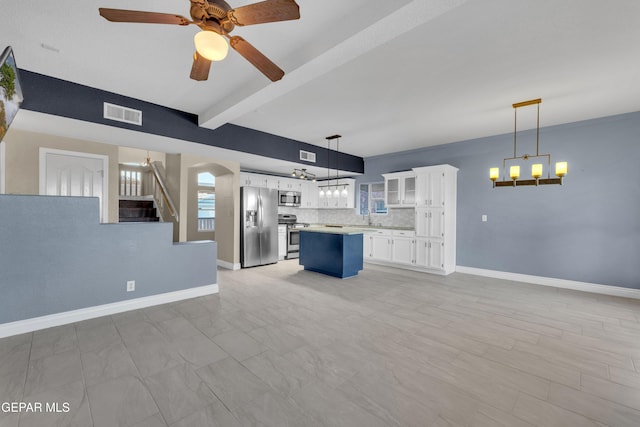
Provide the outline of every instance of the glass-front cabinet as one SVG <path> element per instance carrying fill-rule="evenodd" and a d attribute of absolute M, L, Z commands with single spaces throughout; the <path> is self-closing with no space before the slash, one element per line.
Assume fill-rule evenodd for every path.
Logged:
<path fill-rule="evenodd" d="M 416 175 L 412 172 L 398 172 L 400 173 L 383 174 L 385 181 L 385 202 L 387 207 L 397 208 L 402 207 L 411 208 L 415 206 L 416 200 Z"/>

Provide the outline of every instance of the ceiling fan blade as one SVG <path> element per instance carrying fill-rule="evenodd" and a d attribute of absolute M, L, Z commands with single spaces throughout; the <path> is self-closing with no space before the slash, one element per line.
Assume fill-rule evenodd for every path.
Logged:
<path fill-rule="evenodd" d="M 187 25 L 193 22 L 179 15 L 144 11 L 125 10 L 119 9 L 99 8 L 99 14 L 109 21 L 114 22 L 147 23 Z"/>
<path fill-rule="evenodd" d="M 279 80 L 284 76 L 285 72 L 275 64 L 248 42 L 240 36 L 230 37 L 230 46 L 251 63 L 267 77 L 274 82 Z"/>
<path fill-rule="evenodd" d="M 210 69 L 212 61 L 208 60 L 200 55 L 199 55 L 197 51 L 194 54 L 194 58 L 190 76 L 191 79 L 198 81 L 204 81 L 208 79 Z"/>
<path fill-rule="evenodd" d="M 227 15 L 230 21 L 236 25 L 240 26 L 282 21 L 300 19 L 299 6 L 294 0 L 268 0 L 260 2 L 244 6 L 230 10 Z"/>

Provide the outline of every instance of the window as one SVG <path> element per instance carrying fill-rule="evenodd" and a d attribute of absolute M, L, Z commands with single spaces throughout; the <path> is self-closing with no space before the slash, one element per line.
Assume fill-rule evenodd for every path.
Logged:
<path fill-rule="evenodd" d="M 379 214 L 386 214 L 387 210 L 384 199 L 384 183 L 378 183 L 360 184 L 359 199 L 360 200 L 359 211 L 360 215 Z"/>
<path fill-rule="evenodd" d="M 142 175 L 137 166 L 120 165 L 120 196 L 142 196 Z"/>
<path fill-rule="evenodd" d="M 198 174 L 198 231 L 215 231 L 215 177 L 210 173 L 204 172 Z"/>

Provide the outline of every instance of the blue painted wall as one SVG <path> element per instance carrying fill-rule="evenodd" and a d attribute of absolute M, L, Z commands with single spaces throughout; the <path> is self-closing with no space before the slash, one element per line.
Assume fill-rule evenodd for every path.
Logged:
<path fill-rule="evenodd" d="M 501 135 L 365 159 L 365 175 L 358 178 L 357 183 L 382 181 L 382 173 L 445 163 L 458 167 L 457 265 L 640 289 L 640 162 L 640 112 L 621 115 L 540 129 L 540 153 L 551 153 L 552 162 L 564 160 L 569 161 L 569 172 L 562 186 L 506 188 L 493 189 L 487 173 L 490 167 L 501 166 L 503 158 L 513 155 L 513 134 Z M 518 132 L 518 141 L 534 140 L 533 132 Z M 481 214 L 488 214 L 488 222 L 481 222 Z M 518 154 L 535 152 L 535 144 L 533 149 L 524 150 Z"/>
<path fill-rule="evenodd" d="M 138 224 L 99 224 L 98 198 L 0 195 L 0 324 L 57 313 L 217 283 L 216 259 L 217 247 L 215 242 L 201 242 L 172 244 L 172 223 Z M 136 280 L 136 291 L 126 292 L 127 280 Z"/>

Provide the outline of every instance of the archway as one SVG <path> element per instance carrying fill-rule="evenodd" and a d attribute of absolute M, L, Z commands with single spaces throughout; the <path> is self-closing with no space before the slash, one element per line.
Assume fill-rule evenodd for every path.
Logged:
<path fill-rule="evenodd" d="M 187 204 L 186 221 L 187 241 L 214 240 L 218 243 L 218 260 L 226 260 L 233 265 L 236 235 L 234 223 L 235 217 L 234 172 L 228 168 L 216 163 L 199 163 L 188 168 Z"/>

